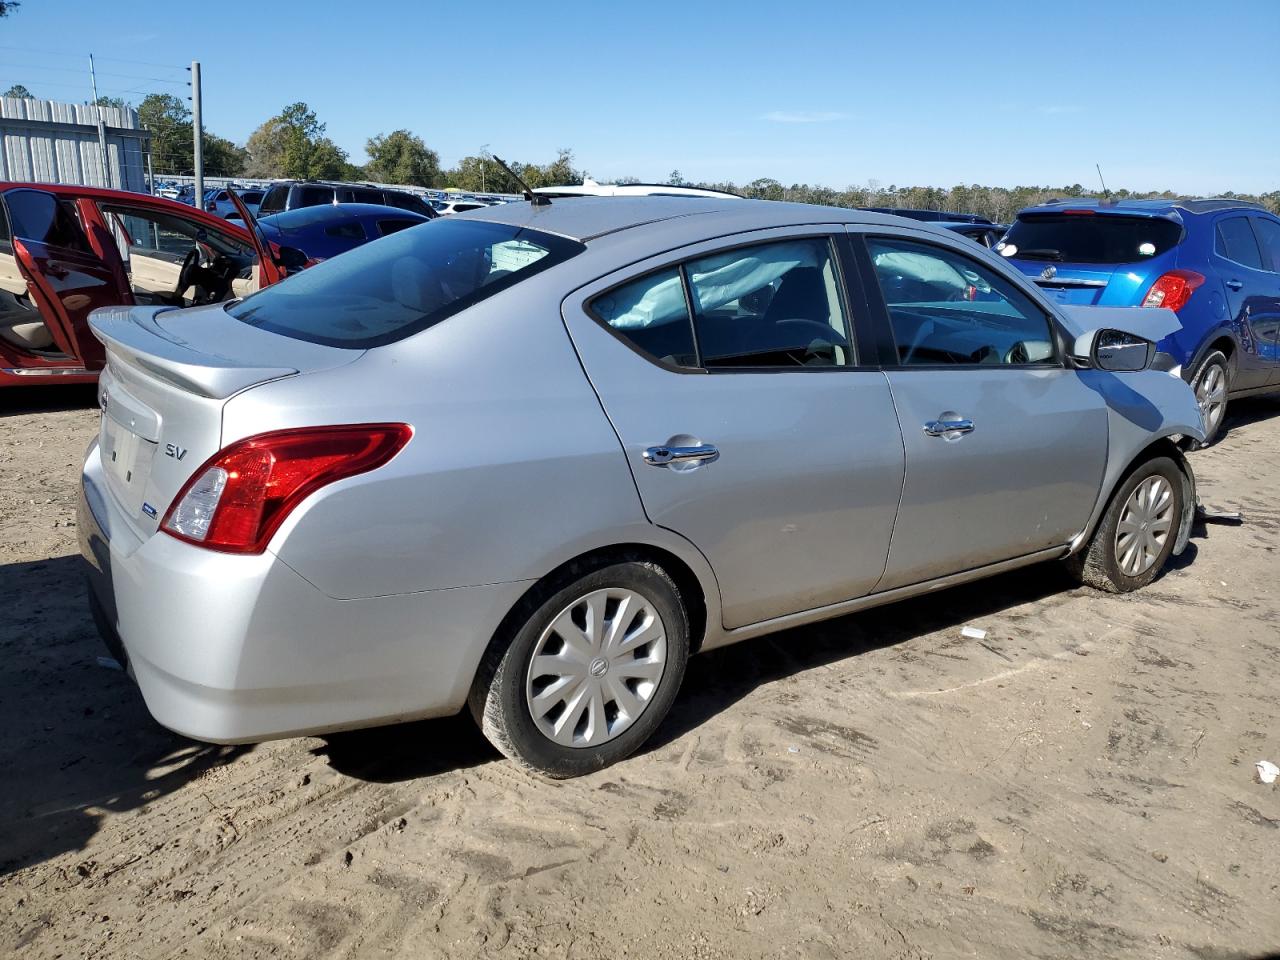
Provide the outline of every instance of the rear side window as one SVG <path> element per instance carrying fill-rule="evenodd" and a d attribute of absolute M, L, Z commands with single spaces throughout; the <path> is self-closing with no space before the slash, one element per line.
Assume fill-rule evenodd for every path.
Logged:
<path fill-rule="evenodd" d="M 1018 217 L 998 249 L 1002 256 L 1054 262 L 1114 264 L 1136 263 L 1163 254 L 1178 244 L 1183 234 L 1181 224 L 1159 217 L 1133 217 L 1110 214 L 1034 214 Z"/>
<path fill-rule="evenodd" d="M 691 321 L 681 274 L 679 268 L 669 268 L 622 285 L 596 298 L 591 304 L 591 312 L 620 337 L 654 360 L 674 366 L 694 367 L 698 365 Z"/>
<path fill-rule="evenodd" d="M 295 207 L 307 207 L 333 203 L 335 198 L 335 192 L 333 188 L 307 186 L 299 188 L 296 193 L 296 200 Z"/>
<path fill-rule="evenodd" d="M 595 317 L 644 354 L 668 365 L 709 368 L 797 368 L 846 365 L 851 352 L 844 312 L 838 292 L 839 279 L 827 239 L 805 238 L 736 248 L 647 275 L 596 297 L 589 307 Z"/>
<path fill-rule="evenodd" d="M 1274 272 L 1280 272 L 1280 222 L 1263 218 L 1254 218 L 1253 222 L 1263 249 L 1265 259 L 1269 261 L 1269 269 Z"/>
<path fill-rule="evenodd" d="M 1215 243 L 1215 251 L 1221 256 L 1236 263 L 1255 269 L 1262 269 L 1262 260 L 1257 241 L 1247 217 L 1239 216 L 1224 219 L 1218 222 Z"/>
<path fill-rule="evenodd" d="M 425 216 L 431 216 L 434 212 L 434 208 L 430 207 L 425 201 L 415 195 L 394 191 L 386 191 L 386 204 L 392 206 L 421 214 Z"/>
<path fill-rule="evenodd" d="M 429 327 L 582 252 L 586 247 L 575 241 L 510 225 L 462 221 L 437 221 L 421 230 L 408 230 L 325 261 L 228 307 L 228 313 L 244 322 L 296 339 L 340 347 L 363 349 L 397 341 Z"/>
<path fill-rule="evenodd" d="M 343 191 L 343 202 L 348 202 L 378 205 L 383 205 L 384 201 L 382 191 L 376 189 L 360 188 L 353 188 Z"/>
<path fill-rule="evenodd" d="M 12 221 L 12 232 L 15 237 L 63 249 L 89 252 L 89 246 L 72 204 L 60 202 L 51 194 L 33 190 L 14 190 L 4 196 Z"/>
<path fill-rule="evenodd" d="M 366 235 L 364 228 L 358 221 L 349 220 L 333 224 L 325 228 L 325 234 L 330 237 L 343 239 L 366 240 Z"/>
<path fill-rule="evenodd" d="M 259 211 L 260 215 L 264 216 L 285 210 L 286 206 L 289 187 L 285 185 L 278 185 L 269 189 L 263 196 Z"/>

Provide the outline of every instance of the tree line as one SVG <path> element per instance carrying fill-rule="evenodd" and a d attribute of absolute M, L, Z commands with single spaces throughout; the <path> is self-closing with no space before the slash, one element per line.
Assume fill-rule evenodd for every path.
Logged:
<path fill-rule="evenodd" d="M 207 130 L 203 137 L 204 172 L 207 176 L 268 178 L 362 180 L 436 188 L 456 188 L 470 192 L 519 193 L 519 185 L 485 152 L 463 158 L 455 167 L 442 168 L 438 153 L 410 131 L 402 128 L 367 140 L 368 163 L 359 166 L 325 133 L 326 126 L 306 103 L 292 103 L 256 128 L 242 147 Z M 1045 186 L 988 187 L 975 184 L 949 187 L 884 185 L 874 180 L 840 189 L 810 184 L 785 185 L 775 179 L 760 178 L 741 185 L 732 182 L 692 183 L 673 169 L 667 183 L 718 189 L 751 198 L 822 204 L 843 207 L 899 207 L 974 213 L 998 222 L 1009 222 L 1019 209 L 1055 198 L 1098 197 L 1101 193 L 1077 183 L 1056 188 Z M 194 173 L 190 110 L 184 100 L 169 94 L 151 94 L 138 105 L 139 122 L 150 131 L 153 168 L 157 176 Z M 560 149 L 554 159 L 544 164 L 507 161 L 530 187 L 583 183 L 587 171 L 574 168 L 572 150 Z M 1280 214 L 1280 189 L 1261 195 L 1226 193 L 1225 197 L 1254 201 Z M 1109 194 L 1116 198 L 1176 198 L 1171 191 L 1134 192 L 1122 189 Z M 5 96 L 32 96 L 22 85 L 15 85 Z M 98 102 L 105 106 L 126 106 L 122 100 L 103 97 Z M 636 177 L 619 177 L 618 183 L 639 182 Z"/>

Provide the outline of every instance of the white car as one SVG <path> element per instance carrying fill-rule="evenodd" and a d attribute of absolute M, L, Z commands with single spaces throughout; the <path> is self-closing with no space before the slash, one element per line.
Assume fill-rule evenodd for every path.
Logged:
<path fill-rule="evenodd" d="M 667 184 L 600 184 L 587 176 L 582 185 L 569 185 L 535 188 L 532 193 L 552 199 L 587 196 L 621 196 L 630 197 L 653 196 L 672 196 L 701 197 L 717 199 L 741 199 L 738 195 L 722 191 Z"/>

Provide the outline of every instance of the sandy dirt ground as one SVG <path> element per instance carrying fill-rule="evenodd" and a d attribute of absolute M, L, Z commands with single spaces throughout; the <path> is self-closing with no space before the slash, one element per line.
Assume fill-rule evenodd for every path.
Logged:
<path fill-rule="evenodd" d="M 29 958 L 827 957 L 902 958 L 1257 957 L 1280 950 L 1280 788 L 1256 781 L 1254 761 L 1280 757 L 1280 402 L 1236 403 L 1224 442 L 1193 457 L 1205 503 L 1244 511 L 1246 524 L 1197 526 L 1192 547 L 1163 578 L 1139 594 L 1115 598 L 1072 587 L 1052 565 L 697 657 L 673 714 L 645 753 L 593 777 L 556 784 L 531 779 L 497 757 L 466 718 L 240 748 L 196 745 L 155 726 L 126 675 L 98 664 L 102 650 L 86 611 L 73 528 L 77 464 L 97 425 L 90 392 L 2 396 L 0 403 L 0 815 L 0 956 Z M 988 631 L 982 643 L 960 637 L 965 624 Z"/>

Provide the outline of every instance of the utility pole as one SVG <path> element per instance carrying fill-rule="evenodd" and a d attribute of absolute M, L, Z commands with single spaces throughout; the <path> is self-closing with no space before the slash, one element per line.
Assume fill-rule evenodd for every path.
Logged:
<path fill-rule="evenodd" d="M 203 209 L 204 186 L 202 144 L 202 114 L 200 62 L 193 61 L 190 68 L 191 73 L 192 103 L 194 178 L 194 204 L 197 209 Z"/>
<path fill-rule="evenodd" d="M 98 103 L 98 94 L 93 56 L 90 52 L 89 61 L 93 101 L 96 112 L 98 135 L 102 168 L 102 185 L 106 187 L 118 186 L 113 181 L 108 161 L 105 127 L 103 116 L 103 109 Z"/>

